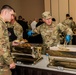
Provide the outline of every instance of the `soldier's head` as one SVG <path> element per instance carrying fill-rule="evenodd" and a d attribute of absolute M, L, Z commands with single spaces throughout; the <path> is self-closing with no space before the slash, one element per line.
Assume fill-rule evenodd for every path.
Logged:
<path fill-rule="evenodd" d="M 48 25 L 51 25 L 52 21 L 52 17 L 50 13 L 51 12 L 46 11 L 42 13 L 42 18 L 44 22 Z"/>
<path fill-rule="evenodd" d="M 57 20 L 55 18 L 51 18 L 53 19 L 51 20 L 55 22 Z"/>
<path fill-rule="evenodd" d="M 70 15 L 68 14 L 66 14 L 66 19 L 69 19 L 70 17 Z"/>
<path fill-rule="evenodd" d="M 22 20 L 22 16 L 20 14 L 18 17 L 18 20 Z"/>
<path fill-rule="evenodd" d="M 12 15 L 14 15 L 15 11 L 11 6 L 7 5 L 3 5 L 0 11 L 0 14 L 4 21 L 6 22 L 10 22 L 12 18 Z"/>
<path fill-rule="evenodd" d="M 73 17 L 68 18 L 71 20 L 73 20 Z"/>

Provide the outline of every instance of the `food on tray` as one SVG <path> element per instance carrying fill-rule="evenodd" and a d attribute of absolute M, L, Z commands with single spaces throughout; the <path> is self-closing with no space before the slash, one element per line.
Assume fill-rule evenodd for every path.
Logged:
<path fill-rule="evenodd" d="M 23 43 L 25 44 L 21 44 L 18 46 L 23 47 L 31 47 L 31 44 L 29 43 Z"/>
<path fill-rule="evenodd" d="M 21 41 L 19 40 L 14 40 L 14 42 L 19 43 Z"/>
<path fill-rule="evenodd" d="M 67 48 L 63 46 L 64 47 L 61 46 L 57 48 L 60 48 L 58 49 L 64 51 L 68 51 L 70 49 L 67 49 Z"/>

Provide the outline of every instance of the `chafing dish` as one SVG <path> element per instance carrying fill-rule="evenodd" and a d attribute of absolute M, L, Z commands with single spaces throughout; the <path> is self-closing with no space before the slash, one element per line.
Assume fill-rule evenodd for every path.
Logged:
<path fill-rule="evenodd" d="M 49 50 L 45 51 L 49 54 L 48 60 L 49 58 L 49 64 L 47 65 L 48 67 L 53 66 L 57 66 L 58 68 L 58 66 L 66 68 L 76 69 L 76 47 L 75 46 L 71 46 L 63 47 L 65 46 L 61 46 L 59 47 L 50 47 Z"/>
<path fill-rule="evenodd" d="M 43 59 L 41 55 L 41 52 L 42 48 L 40 44 L 34 44 L 26 43 L 22 43 L 24 44 L 20 44 L 16 46 L 13 46 L 12 49 L 12 55 L 16 62 L 20 62 L 26 64 L 36 64 L 39 60 Z"/>

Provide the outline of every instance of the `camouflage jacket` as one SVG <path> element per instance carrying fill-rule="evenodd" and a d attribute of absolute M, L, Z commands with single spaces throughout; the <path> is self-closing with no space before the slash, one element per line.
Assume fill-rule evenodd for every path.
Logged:
<path fill-rule="evenodd" d="M 21 25 L 15 21 L 14 24 L 8 23 L 7 22 L 8 28 L 13 28 L 14 32 L 14 33 L 17 37 L 17 39 L 22 39 L 23 37 L 23 29 Z"/>
<path fill-rule="evenodd" d="M 46 25 L 45 23 L 39 26 L 35 29 L 33 30 L 34 32 L 42 35 L 43 40 L 43 44 L 47 46 L 47 47 L 52 46 L 58 45 L 56 44 L 60 41 L 60 37 L 59 34 L 62 32 L 64 32 L 69 35 L 72 35 L 72 31 L 69 27 L 64 25 L 61 23 L 60 23 L 57 25 L 52 24 L 50 25 Z"/>
<path fill-rule="evenodd" d="M 0 16 L 0 68 L 3 67 L 8 66 L 12 63 L 14 62 L 10 53 L 10 47 L 8 34 L 7 25 L 6 24 Z M 1 68 L 0 70 L 0 75 L 1 75 Z M 7 74 L 6 73 L 6 75 L 7 75 Z"/>
<path fill-rule="evenodd" d="M 74 21 L 69 19 L 65 19 L 62 23 L 62 24 L 67 25 L 73 30 L 75 26 L 75 25 Z"/>

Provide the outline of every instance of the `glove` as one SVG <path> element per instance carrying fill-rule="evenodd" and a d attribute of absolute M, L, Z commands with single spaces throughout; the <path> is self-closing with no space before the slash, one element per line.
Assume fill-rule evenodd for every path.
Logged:
<path fill-rule="evenodd" d="M 29 35 L 27 36 L 33 36 L 31 35 L 35 33 L 31 30 L 29 30 L 27 34 Z"/>
<path fill-rule="evenodd" d="M 71 36 L 70 35 L 66 35 L 65 39 L 67 43 L 69 43 L 71 39 Z"/>

